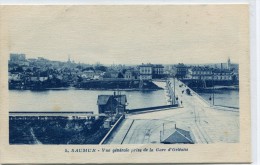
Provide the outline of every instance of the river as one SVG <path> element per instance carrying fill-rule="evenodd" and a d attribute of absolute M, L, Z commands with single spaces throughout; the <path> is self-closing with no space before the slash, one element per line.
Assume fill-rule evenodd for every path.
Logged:
<path fill-rule="evenodd" d="M 214 97 L 214 105 L 219 105 L 226 106 L 235 107 L 239 108 L 239 91 L 237 90 L 215 90 Z M 213 98 L 213 94 L 208 92 L 198 92 L 198 94 L 204 98 L 207 101 L 212 104 L 213 103 L 213 99 L 209 100 L 210 97 Z"/>
<path fill-rule="evenodd" d="M 98 109 L 97 102 L 98 95 L 112 95 L 114 91 L 94 90 L 83 90 L 70 89 L 66 90 L 48 90 L 44 91 L 16 90 L 9 90 L 9 110 L 12 111 L 93 111 L 94 113 L 98 113 Z M 121 91 L 121 94 L 126 94 L 128 104 L 127 108 L 129 109 L 146 107 L 151 106 L 155 106 L 166 105 L 166 102 L 164 90 L 158 90 L 156 91 Z"/>
<path fill-rule="evenodd" d="M 98 95 L 112 95 L 114 91 L 94 90 L 86 90 L 68 89 L 63 90 L 49 90 L 41 91 L 19 90 L 9 90 L 9 111 L 92 111 L 96 114 L 98 111 L 97 101 Z M 121 91 L 121 94 L 126 94 L 128 104 L 127 109 L 139 108 L 155 106 L 165 105 L 167 104 L 164 90 L 158 90 L 156 91 Z M 222 105 L 226 106 L 239 107 L 239 91 L 233 90 L 215 90 L 215 105 Z M 200 92 L 199 94 L 206 100 L 210 102 L 209 98 L 213 95 L 210 93 Z M 161 87 L 165 87 L 165 83 L 157 82 L 156 84 Z"/>

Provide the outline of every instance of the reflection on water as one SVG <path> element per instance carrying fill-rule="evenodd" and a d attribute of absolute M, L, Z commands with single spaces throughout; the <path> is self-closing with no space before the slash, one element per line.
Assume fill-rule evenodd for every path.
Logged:
<path fill-rule="evenodd" d="M 113 91 L 108 91 L 86 90 L 80 90 L 70 89 L 68 90 L 55 90 L 39 91 L 33 91 L 25 90 L 27 91 L 11 90 L 9 92 L 9 110 L 12 111 L 92 111 L 96 114 L 98 112 L 97 101 L 98 95 L 109 95 L 113 94 Z M 164 90 L 159 90 L 157 91 L 121 91 L 121 94 L 125 94 L 127 96 L 127 100 L 129 104 L 127 107 L 128 109 L 144 107 L 162 105 L 166 105 L 166 101 L 164 95 Z"/>
<path fill-rule="evenodd" d="M 215 90 L 214 97 L 214 105 L 219 105 L 235 107 L 239 107 L 239 91 L 237 90 Z M 212 99 L 210 102 L 209 98 L 213 96 L 212 93 L 198 92 L 204 99 L 211 103 L 212 103 Z"/>

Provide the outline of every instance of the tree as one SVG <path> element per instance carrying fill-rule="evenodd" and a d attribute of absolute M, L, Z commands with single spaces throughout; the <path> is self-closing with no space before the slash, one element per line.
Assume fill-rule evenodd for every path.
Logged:
<path fill-rule="evenodd" d="M 22 67 L 18 67 L 16 70 L 16 72 L 23 72 L 23 68 Z"/>
<path fill-rule="evenodd" d="M 32 72 L 32 71 L 29 67 L 28 69 L 27 67 L 26 72 Z"/>
<path fill-rule="evenodd" d="M 107 67 L 100 65 L 101 66 L 97 66 L 96 65 L 95 70 L 99 70 L 104 72 L 107 71 Z"/>
<path fill-rule="evenodd" d="M 121 72 L 118 74 L 118 78 L 124 78 L 124 76 Z"/>
<path fill-rule="evenodd" d="M 92 70 L 94 70 L 94 68 L 92 67 L 87 67 L 83 69 L 83 71 Z"/>

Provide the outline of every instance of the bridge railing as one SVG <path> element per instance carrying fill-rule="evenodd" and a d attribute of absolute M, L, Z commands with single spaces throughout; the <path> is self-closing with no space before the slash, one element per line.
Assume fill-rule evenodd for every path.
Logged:
<path fill-rule="evenodd" d="M 157 110 L 162 109 L 164 109 L 174 107 L 178 107 L 178 104 L 173 104 L 175 105 L 164 105 L 160 106 L 148 107 L 141 108 L 133 109 L 126 110 L 126 113 L 130 113 L 141 112 L 146 111 L 159 109 Z"/>
<path fill-rule="evenodd" d="M 175 94 L 171 86 L 171 82 L 170 81 L 166 81 L 166 88 L 170 95 L 169 97 L 170 97 L 171 102 L 172 106 L 174 104 L 176 104 L 176 101 L 178 105 L 179 103 L 176 99 Z"/>

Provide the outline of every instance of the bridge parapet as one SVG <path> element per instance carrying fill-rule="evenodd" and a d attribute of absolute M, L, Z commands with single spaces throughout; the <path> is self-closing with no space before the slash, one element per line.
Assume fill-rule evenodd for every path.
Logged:
<path fill-rule="evenodd" d="M 175 107 L 178 107 L 178 104 L 173 104 L 175 105 L 164 105 L 160 106 L 148 107 L 141 108 L 133 109 L 126 110 L 126 113 L 131 113 L 142 112 L 154 110 L 153 111 L 159 110 L 158 111 L 160 110 L 167 109 Z"/>

